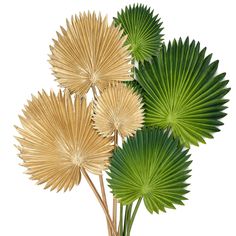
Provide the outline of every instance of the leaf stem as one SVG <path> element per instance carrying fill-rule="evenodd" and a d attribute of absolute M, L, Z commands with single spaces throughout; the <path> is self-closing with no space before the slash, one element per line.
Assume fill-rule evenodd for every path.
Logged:
<path fill-rule="evenodd" d="M 112 231 L 112 233 L 114 236 L 118 236 L 117 235 L 116 229 L 115 229 L 112 221 L 107 208 L 101 197 L 92 181 L 89 176 L 85 169 L 83 168 L 81 168 L 81 171 L 89 185 L 93 191 L 101 206 L 106 216 L 107 220 L 108 221 Z"/>
<path fill-rule="evenodd" d="M 114 228 L 117 228 L 117 199 L 113 198 L 113 218 Z"/>
<path fill-rule="evenodd" d="M 101 175 L 103 174 L 99 175 L 99 179 L 102 196 L 102 199 L 106 207 L 108 212 L 109 212 L 109 208 L 108 207 L 106 195 L 104 183 L 103 179 L 103 175 Z M 108 220 L 107 221 L 108 235 L 111 236 L 112 234 L 111 235 L 111 230 Z"/>
<path fill-rule="evenodd" d="M 137 214 L 137 212 L 141 203 L 142 199 L 142 197 L 140 197 L 137 202 L 134 210 L 132 214 L 132 216 L 129 222 L 129 223 L 127 231 L 127 236 L 130 236 L 130 234 L 134 220 Z"/>
<path fill-rule="evenodd" d="M 100 175 L 99 176 L 99 181 L 102 195 L 102 199 L 106 207 L 108 212 L 109 212 L 107 201 L 105 189 L 104 184 L 103 178 L 103 174 L 102 174 Z M 94 84 L 90 87 L 92 87 L 93 96 L 95 100 L 95 102 L 98 98 L 98 96 L 95 85 Z M 108 235 L 111 236 L 111 228 L 110 228 L 108 220 L 107 221 Z"/>
<path fill-rule="evenodd" d="M 121 202 L 120 204 L 120 215 L 119 230 L 119 236 L 122 236 L 123 234 L 123 206 Z"/>
<path fill-rule="evenodd" d="M 117 226 L 117 198 L 116 200 L 113 196 L 113 221 L 114 227 L 116 230 Z M 114 135 L 114 147 L 115 149 L 118 145 L 118 132 L 119 131 L 115 130 Z"/>
<path fill-rule="evenodd" d="M 98 96 L 95 85 L 94 84 L 91 86 L 92 90 L 94 99 L 97 100 Z"/>
<path fill-rule="evenodd" d="M 126 206 L 125 209 L 125 213 L 124 222 L 124 226 L 122 236 L 125 236 L 126 234 L 127 222 L 128 210 L 128 206 Z"/>
<path fill-rule="evenodd" d="M 126 209 L 125 214 L 124 223 L 123 236 L 127 236 L 128 229 L 129 225 L 130 218 L 132 210 L 132 204 L 128 205 L 126 205 Z"/>

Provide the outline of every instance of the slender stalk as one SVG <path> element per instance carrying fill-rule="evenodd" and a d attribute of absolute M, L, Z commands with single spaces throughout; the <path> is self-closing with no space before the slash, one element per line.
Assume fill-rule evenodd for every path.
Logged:
<path fill-rule="evenodd" d="M 119 228 L 118 232 L 119 236 L 123 236 L 123 230 L 124 224 L 123 219 L 124 221 L 123 216 L 123 211 L 124 207 L 122 203 L 120 201 L 119 205 L 120 203 L 120 215 L 119 224 Z M 122 141 L 122 143 L 125 141 L 124 136 L 121 135 Z"/>
<path fill-rule="evenodd" d="M 113 221 L 114 227 L 116 230 L 117 226 L 117 199 L 113 198 Z"/>
<path fill-rule="evenodd" d="M 132 210 L 132 204 L 126 206 L 125 214 L 124 223 L 123 236 L 127 236 L 128 229 L 129 225 L 130 218 Z"/>
<path fill-rule="evenodd" d="M 125 236 L 126 234 L 127 223 L 128 213 L 128 206 L 125 207 L 125 211 L 124 224 L 123 232 L 122 236 Z"/>
<path fill-rule="evenodd" d="M 100 175 L 99 176 L 99 180 L 101 191 L 103 202 L 104 202 L 108 212 L 109 212 L 107 201 L 105 189 L 104 184 L 103 178 L 103 174 L 102 174 Z M 96 89 L 93 83 L 92 88 L 93 96 L 96 101 L 98 97 L 98 95 Z M 111 228 L 110 228 L 108 220 L 107 221 L 108 235 L 111 236 Z"/>
<path fill-rule="evenodd" d="M 108 212 L 109 212 L 109 208 L 108 207 L 106 195 L 104 183 L 103 179 L 103 175 L 99 175 L 99 179 L 102 196 L 102 199 L 106 207 Z M 110 236 L 112 235 L 110 226 L 108 220 L 107 221 L 108 235 Z"/>
<path fill-rule="evenodd" d="M 114 227 L 112 220 L 110 216 L 107 208 L 101 197 L 92 181 L 84 168 L 81 168 L 81 171 L 89 185 L 93 191 L 103 210 L 106 216 L 108 223 L 109 221 L 109 226 L 111 227 L 112 233 L 114 236 L 118 236 L 115 228 Z"/>
<path fill-rule="evenodd" d="M 119 236 L 122 236 L 123 234 L 123 206 L 120 202 L 120 215 L 119 230 Z"/>
<path fill-rule="evenodd" d="M 114 227 L 116 230 L 117 226 L 117 198 L 116 200 L 113 196 L 113 219 Z M 114 133 L 114 147 L 115 149 L 118 145 L 118 133 L 117 129 Z"/>
<path fill-rule="evenodd" d="M 92 88 L 93 95 L 95 100 L 97 100 L 98 96 L 96 89 L 94 85 L 91 86 Z"/>
<path fill-rule="evenodd" d="M 127 223 L 126 232 L 127 230 L 126 235 L 128 235 L 128 231 L 130 223 L 131 214 L 132 212 L 132 208 L 133 204 L 131 202 L 128 213 Z"/>
<path fill-rule="evenodd" d="M 114 133 L 114 147 L 116 148 L 118 145 L 118 133 L 117 129 Z"/>
<path fill-rule="evenodd" d="M 142 200 L 142 197 L 140 197 L 137 202 L 135 208 L 133 212 L 130 220 L 129 223 L 127 231 L 127 236 L 130 236 L 130 234 L 134 220 L 136 216 L 138 210 Z"/>

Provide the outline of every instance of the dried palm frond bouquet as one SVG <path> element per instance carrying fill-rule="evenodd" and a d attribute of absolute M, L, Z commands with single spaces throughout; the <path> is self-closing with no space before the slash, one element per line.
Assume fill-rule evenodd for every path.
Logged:
<path fill-rule="evenodd" d="M 51 47 L 50 62 L 54 74 L 62 89 L 57 92 L 52 91 L 48 94 L 44 90 L 33 97 L 24 108 L 23 114 L 20 118 L 22 127 L 16 127 L 19 133 L 18 142 L 19 156 L 32 179 L 52 190 L 70 190 L 80 183 L 82 177 L 89 184 L 104 212 L 107 222 L 108 236 L 129 236 L 140 204 L 144 203 L 147 210 L 151 213 L 165 212 L 167 208 L 173 208 L 177 205 L 182 205 L 186 197 L 191 162 L 189 152 L 190 146 L 205 142 L 205 138 L 213 138 L 212 134 L 219 131 L 219 126 L 223 125 L 221 120 L 225 115 L 226 104 L 228 100 L 224 98 L 230 89 L 227 86 L 228 81 L 224 79 L 225 73 L 217 74 L 218 61 L 211 61 L 212 54 L 206 56 L 206 48 L 201 48 L 199 42 L 179 39 L 163 44 L 162 23 L 159 17 L 149 8 L 140 3 L 127 7 L 119 13 L 110 26 L 106 17 L 92 13 L 81 13 L 66 21 L 66 29 L 61 27 L 61 31 Z M 104 179 L 106 179 L 113 198 L 113 203 L 110 207 Z M 91 178 L 92 173 L 98 177 L 100 186 L 96 186 Z M 93 99 L 89 101 L 89 93 L 93 94 Z"/>

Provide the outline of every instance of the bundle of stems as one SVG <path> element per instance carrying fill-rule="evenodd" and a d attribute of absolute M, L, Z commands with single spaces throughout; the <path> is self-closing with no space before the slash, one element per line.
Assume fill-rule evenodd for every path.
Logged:
<path fill-rule="evenodd" d="M 105 187 L 104 182 L 104 175 L 99 175 L 99 181 L 100 185 L 101 195 L 99 193 L 97 189 L 87 173 L 83 168 L 82 172 L 89 185 L 93 191 L 105 214 L 107 222 L 108 236 L 130 236 L 131 229 L 139 207 L 142 200 L 142 198 L 139 198 L 134 209 L 133 208 L 133 204 L 127 205 L 125 206 L 118 202 L 118 200 L 113 196 L 112 217 L 111 217 L 108 205 Z M 119 138 L 121 138 L 123 144 L 125 138 L 120 135 L 116 129 L 113 134 L 114 150 L 118 145 Z M 98 94 L 95 86 L 93 85 L 91 86 L 94 100 L 97 101 L 98 97 Z M 133 76 L 135 76 L 135 60 L 132 60 L 133 67 L 132 70 Z M 119 206 L 119 218 L 118 215 L 118 204 Z"/>

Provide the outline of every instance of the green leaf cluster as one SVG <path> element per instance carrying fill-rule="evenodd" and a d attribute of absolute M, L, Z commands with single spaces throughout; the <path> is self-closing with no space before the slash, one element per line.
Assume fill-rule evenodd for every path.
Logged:
<path fill-rule="evenodd" d="M 198 145 L 205 142 L 205 138 L 213 138 L 213 133 L 218 132 L 223 124 L 222 119 L 225 115 L 226 104 L 229 100 L 224 97 L 231 90 L 227 86 L 228 82 L 225 78 L 226 73 L 218 73 L 218 60 L 212 62 L 212 54 L 208 55 L 206 51 L 206 47 L 202 48 L 199 42 L 192 40 L 175 39 L 167 44 L 163 43 L 162 24 L 158 15 L 154 16 L 153 11 L 149 8 L 141 4 L 126 7 L 114 19 L 115 25 L 120 25 L 127 37 L 126 44 L 130 45 L 134 68 L 133 72 L 135 80 L 126 84 L 131 87 L 143 97 L 145 112 L 145 127 L 137 132 L 135 136 L 129 138 L 123 143 L 123 147 L 117 147 L 114 151 L 108 173 L 108 182 L 113 194 L 120 201 L 122 213 L 124 204 L 126 208 L 124 223 L 122 222 L 123 212 L 121 215 L 121 221 L 125 226 L 120 235 L 129 236 L 132 225 L 141 201 L 143 201 L 148 211 L 158 213 L 169 208 L 175 208 L 175 205 L 183 205 L 183 201 L 188 190 L 189 167 L 191 163 L 188 151 L 191 145 Z M 135 209 L 131 214 L 133 202 L 137 202 Z"/>

